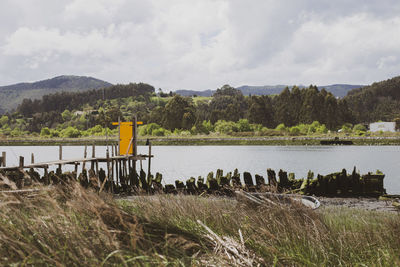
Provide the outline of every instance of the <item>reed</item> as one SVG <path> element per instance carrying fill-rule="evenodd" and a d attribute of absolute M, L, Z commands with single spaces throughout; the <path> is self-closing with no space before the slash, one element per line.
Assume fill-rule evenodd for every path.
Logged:
<path fill-rule="evenodd" d="M 128 199 L 114 199 L 108 194 L 100 194 L 89 189 L 82 188 L 79 183 L 71 182 L 66 184 L 52 186 L 32 185 L 36 189 L 17 193 L 0 193 L 0 265 L 106 266 L 115 265 L 121 266 L 148 265 L 196 266 L 209 265 L 226 266 L 230 265 L 245 266 L 251 265 L 304 266 L 336 266 L 341 265 L 400 266 L 400 215 L 396 213 L 375 212 L 341 208 L 323 208 L 318 211 L 313 211 L 296 204 L 271 206 L 267 204 L 255 207 L 231 198 L 172 195 L 134 196 Z"/>

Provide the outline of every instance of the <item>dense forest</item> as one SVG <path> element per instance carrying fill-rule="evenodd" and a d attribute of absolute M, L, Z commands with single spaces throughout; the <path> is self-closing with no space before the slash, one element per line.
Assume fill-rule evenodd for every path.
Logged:
<path fill-rule="evenodd" d="M 157 135 L 182 131 L 186 131 L 192 134 L 201 133 L 206 134 L 213 130 L 226 133 L 238 131 L 257 131 L 287 127 L 295 127 L 303 125 L 312 125 L 329 130 L 336 130 L 342 128 L 345 124 L 351 126 L 358 123 L 366 123 L 379 120 L 392 121 L 400 115 L 400 76 L 387 81 L 376 83 L 364 88 L 353 90 L 344 98 L 337 98 L 324 89 L 320 90 L 315 86 L 286 88 L 278 95 L 268 96 L 244 96 L 241 91 L 226 85 L 216 90 L 212 97 L 185 97 L 171 93 L 166 95 L 160 91 L 156 94 L 154 87 L 145 83 L 122 85 L 114 85 L 107 88 L 81 92 L 58 93 L 43 96 L 40 100 L 25 99 L 18 107 L 16 113 L 3 115 L 0 120 L 1 134 L 6 135 L 17 135 L 25 133 L 38 133 L 45 135 L 61 136 L 67 131 L 69 136 L 76 136 L 98 134 L 104 134 L 105 129 L 111 126 L 112 121 L 132 119 L 132 115 L 136 114 L 140 120 L 154 128 L 161 129 L 166 132 L 159 131 Z M 292 132 L 300 132 L 295 128 Z"/>
<path fill-rule="evenodd" d="M 374 83 L 372 85 L 350 91 L 346 97 L 346 99 L 352 110 L 356 121 L 363 122 L 371 122 L 380 120 L 385 121 L 392 121 L 400 117 L 400 76 L 388 80 Z"/>

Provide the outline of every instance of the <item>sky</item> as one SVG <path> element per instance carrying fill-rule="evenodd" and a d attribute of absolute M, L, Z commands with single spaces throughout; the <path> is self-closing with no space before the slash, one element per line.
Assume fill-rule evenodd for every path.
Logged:
<path fill-rule="evenodd" d="M 145 82 L 165 91 L 181 89 L 205 90 L 219 88 L 225 84 L 237 87 L 243 85 L 274 85 L 278 84 L 297 85 L 325 85 L 341 83 L 358 84 L 368 84 L 398 76 L 400 69 L 400 1 L 396 0 L 290 0 L 65 0 L 0 0 L 0 85 L 37 81 L 61 75 L 75 75 L 90 76 L 113 83 Z"/>

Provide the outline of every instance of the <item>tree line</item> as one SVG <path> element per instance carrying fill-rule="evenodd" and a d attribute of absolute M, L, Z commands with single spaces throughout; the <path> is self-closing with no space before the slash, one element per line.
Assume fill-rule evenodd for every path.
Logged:
<path fill-rule="evenodd" d="M 241 91 L 226 85 L 216 90 L 212 97 L 185 97 L 171 93 L 163 95 L 161 90 L 157 95 L 153 86 L 143 83 L 111 86 L 111 87 L 83 92 L 66 92 L 47 95 L 38 100 L 25 99 L 19 106 L 16 112 L 12 114 L 7 114 L 7 119 L 3 119 L 4 123 L 0 126 L 4 133 L 10 132 L 16 127 L 24 131 L 40 133 L 44 127 L 60 131 L 69 127 L 74 127 L 79 130 L 85 131 L 99 125 L 105 128 L 110 127 L 112 121 L 123 120 L 131 120 L 133 113 L 146 124 L 154 123 L 171 132 L 177 129 L 207 133 L 207 124 L 215 126 L 218 121 L 221 128 L 228 126 L 222 122 L 238 122 L 244 119 L 250 123 L 271 129 L 275 129 L 279 125 L 290 127 L 298 125 L 310 125 L 316 121 L 330 130 L 336 130 L 347 124 L 366 123 L 379 120 L 393 120 L 400 115 L 400 78 L 396 77 L 387 81 L 376 83 L 368 87 L 351 91 L 348 96 L 339 99 L 324 89 L 320 90 L 312 85 L 306 88 L 293 87 L 284 89 L 280 94 L 271 96 L 244 96 Z"/>
<path fill-rule="evenodd" d="M 273 128 L 282 123 L 287 126 L 293 126 L 299 124 L 309 124 L 316 120 L 325 125 L 330 129 L 334 129 L 348 122 L 352 123 L 354 119 L 345 99 L 337 99 L 330 93 L 323 89 L 320 92 L 317 87 L 313 86 L 303 89 L 296 87 L 291 89 L 287 88 L 276 96 L 252 96 L 246 97 L 238 90 L 228 85 L 225 85 L 217 90 L 209 101 L 199 101 L 194 104 L 193 99 L 176 95 L 164 106 L 157 107 L 150 112 L 147 121 L 156 123 L 167 129 L 172 130 L 176 128 L 183 129 L 190 129 L 194 126 L 201 127 L 202 121 L 209 121 L 213 124 L 221 120 L 237 122 L 241 119 L 248 119 L 250 123 L 259 124 L 269 128 Z"/>

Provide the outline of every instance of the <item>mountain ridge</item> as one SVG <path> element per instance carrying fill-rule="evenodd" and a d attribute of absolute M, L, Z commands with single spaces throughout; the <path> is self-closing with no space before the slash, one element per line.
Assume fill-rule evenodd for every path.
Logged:
<path fill-rule="evenodd" d="M 244 85 L 235 88 L 239 90 L 245 95 L 274 95 L 278 94 L 283 91 L 287 87 L 292 88 L 292 86 L 286 85 L 272 85 L 256 86 Z M 342 97 L 346 96 L 348 92 L 354 89 L 365 87 L 365 85 L 340 84 L 331 84 L 333 85 L 317 86 L 320 90 L 323 88 L 329 92 L 331 92 L 334 96 L 342 98 Z M 174 92 L 183 96 L 191 96 L 195 95 L 208 97 L 212 95 L 217 90 L 209 90 L 201 91 L 181 89 Z M 303 85 L 299 85 L 298 88 L 307 88 Z"/>
<path fill-rule="evenodd" d="M 85 91 L 93 89 L 97 89 L 111 86 L 113 84 L 102 80 L 87 76 L 65 75 L 61 75 L 53 78 L 32 82 L 23 82 L 4 86 L 0 86 L 0 114 L 9 111 L 15 108 L 26 98 L 33 99 L 39 99 L 44 95 L 58 92 L 67 91 L 72 92 Z"/>

